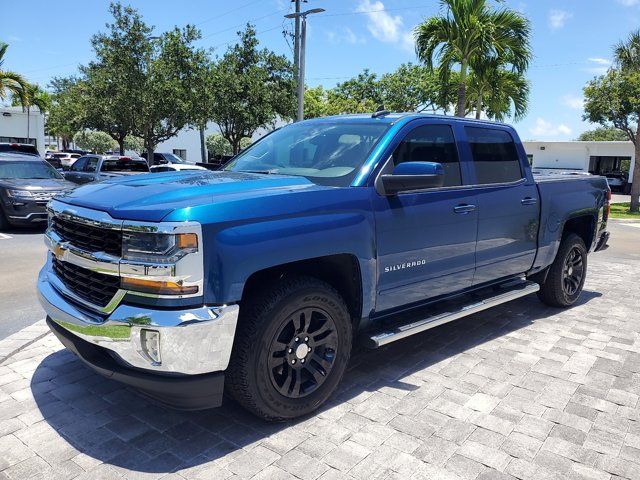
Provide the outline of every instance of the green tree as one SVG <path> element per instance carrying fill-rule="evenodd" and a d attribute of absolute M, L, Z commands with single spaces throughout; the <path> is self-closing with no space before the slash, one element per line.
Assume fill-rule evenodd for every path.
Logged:
<path fill-rule="evenodd" d="M 278 55 L 266 49 L 259 49 L 254 27 L 249 24 L 243 32 L 238 32 L 241 41 L 229 48 L 216 64 L 213 70 L 213 83 L 215 87 L 212 96 L 212 107 L 211 118 L 218 126 L 222 135 L 230 142 L 234 154 L 239 151 L 241 138 L 252 137 L 255 131 L 260 128 L 274 125 L 277 119 L 287 120 L 293 118 L 295 106 L 294 84 L 291 64 L 284 56 Z"/>
<path fill-rule="evenodd" d="M 577 139 L 579 141 L 628 141 L 629 139 L 626 133 L 614 127 L 608 126 L 610 127 L 598 127 L 592 130 L 589 130 L 581 133 Z"/>
<path fill-rule="evenodd" d="M 75 144 L 82 149 L 90 151 L 99 154 L 103 154 L 114 149 L 118 146 L 117 142 L 107 133 L 99 131 L 81 130 L 74 135 L 73 139 Z"/>
<path fill-rule="evenodd" d="M 327 107 L 327 91 L 320 85 L 313 88 L 306 87 L 304 94 L 304 118 L 306 119 L 322 117 L 327 115 L 328 108 Z"/>
<path fill-rule="evenodd" d="M 528 66 L 531 56 L 531 52 L 529 44 L 530 22 L 518 12 L 507 8 L 495 9 L 485 0 L 439 0 L 444 12 L 439 16 L 432 17 L 416 27 L 415 32 L 417 55 L 432 71 L 437 61 L 442 82 L 448 83 L 450 73 L 455 65 L 460 65 L 460 74 L 456 112 L 457 116 L 465 116 L 467 102 L 466 98 L 467 78 L 469 67 L 497 57 L 510 59 L 512 70 L 523 73 Z"/>
<path fill-rule="evenodd" d="M 516 120 L 520 120 L 526 115 L 528 108 L 528 99 L 530 91 L 530 85 L 522 73 L 514 71 L 503 64 L 497 59 L 490 59 L 482 63 L 477 64 L 468 77 L 468 89 L 467 93 L 468 101 L 467 111 L 475 111 L 476 118 L 480 119 L 483 110 L 489 118 L 500 121 L 504 121 L 506 117 L 512 117 Z"/>
<path fill-rule="evenodd" d="M 387 110 L 399 112 L 420 112 L 428 110 L 434 112 L 441 110 L 446 110 L 446 97 L 443 93 L 445 89 L 440 84 L 437 74 L 424 66 L 408 63 L 400 65 L 396 71 L 382 75 L 379 84 L 383 105 Z"/>
<path fill-rule="evenodd" d="M 130 150 L 134 151 L 139 154 L 143 152 L 144 144 L 142 139 L 138 137 L 132 135 L 128 135 L 124 140 L 124 146 L 125 150 Z"/>
<path fill-rule="evenodd" d="M 624 133 L 629 140 L 633 142 L 635 149 L 635 159 L 632 183 L 631 200 L 631 212 L 639 212 L 640 182 L 640 130 L 637 125 L 640 118 L 640 71 L 612 69 L 606 74 L 591 80 L 584 89 L 585 101 L 585 110 L 584 119 L 608 127 L 612 126 Z"/>
<path fill-rule="evenodd" d="M 5 100 L 10 96 L 16 98 L 22 102 L 26 101 L 25 93 L 25 89 L 28 83 L 26 79 L 21 75 L 15 72 L 3 69 L 4 59 L 9 45 L 0 41 L 0 100 Z"/>
<path fill-rule="evenodd" d="M 214 156 L 228 156 L 233 154 L 230 142 L 220 133 L 214 133 L 206 136 L 206 146 L 209 153 Z M 247 147 L 252 143 L 250 138 L 244 137 L 240 142 L 240 149 L 243 149 Z"/>
<path fill-rule="evenodd" d="M 30 112 L 33 107 L 37 108 L 40 113 L 45 114 L 49 109 L 51 105 L 51 97 L 49 93 L 43 90 L 36 84 L 26 83 L 21 97 L 16 96 L 12 97 L 12 106 L 21 106 L 27 113 L 27 133 L 26 138 L 30 138 Z"/>
<path fill-rule="evenodd" d="M 76 77 L 56 77 L 49 83 L 49 89 L 51 92 L 51 104 L 47 121 L 47 128 L 50 133 L 62 139 L 62 145 L 63 149 L 68 149 L 70 141 L 75 133 L 82 128 L 83 118 L 80 89 L 81 81 Z"/>

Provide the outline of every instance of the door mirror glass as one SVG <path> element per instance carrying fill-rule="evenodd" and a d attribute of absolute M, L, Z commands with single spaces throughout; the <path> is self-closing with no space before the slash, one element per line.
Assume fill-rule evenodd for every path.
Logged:
<path fill-rule="evenodd" d="M 401 163 L 396 166 L 391 174 L 384 174 L 380 177 L 385 195 L 394 195 L 404 191 L 408 191 L 442 187 L 444 185 L 445 173 L 442 164 L 434 162 L 429 162 L 415 161 Z"/>

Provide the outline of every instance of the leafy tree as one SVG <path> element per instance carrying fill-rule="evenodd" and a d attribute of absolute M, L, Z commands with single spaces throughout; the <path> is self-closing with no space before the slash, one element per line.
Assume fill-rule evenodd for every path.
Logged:
<path fill-rule="evenodd" d="M 143 140 L 141 138 L 131 135 L 124 138 L 124 146 L 125 150 L 130 150 L 134 151 L 138 153 L 142 153 L 144 146 Z"/>
<path fill-rule="evenodd" d="M 608 126 L 610 127 L 598 127 L 592 130 L 589 130 L 581 133 L 577 139 L 579 141 L 628 141 L 629 139 L 626 133 L 614 127 Z"/>
<path fill-rule="evenodd" d="M 75 77 L 56 77 L 50 82 L 49 87 L 51 94 L 51 104 L 47 121 L 47 128 L 50 133 L 61 138 L 63 149 L 68 149 L 70 141 L 75 133 L 82 127 L 83 119 L 80 89 L 81 81 Z"/>
<path fill-rule="evenodd" d="M 0 41 L 0 100 L 6 100 L 9 95 L 20 100 L 21 102 L 26 100 L 25 97 L 25 89 L 28 83 L 26 79 L 21 75 L 15 72 L 3 69 L 4 57 L 8 48 L 8 44 Z"/>
<path fill-rule="evenodd" d="M 424 66 L 407 63 L 399 66 L 397 70 L 383 75 L 380 80 L 380 91 L 384 107 L 392 111 L 401 112 L 409 112 L 413 111 L 420 112 L 428 110 L 435 112 L 439 110 L 446 110 L 446 95 L 441 95 L 445 89 L 441 88 L 437 75 Z"/>
<path fill-rule="evenodd" d="M 631 212 L 639 212 L 640 180 L 640 129 L 638 129 L 638 122 L 640 118 L 640 71 L 626 71 L 612 68 L 607 74 L 596 78 L 589 82 L 584 89 L 585 101 L 585 110 L 584 119 L 594 123 L 598 123 L 606 127 L 613 127 L 624 133 L 629 140 L 633 142 L 635 149 L 635 160 L 632 183 L 631 200 Z"/>
<path fill-rule="evenodd" d="M 380 83 L 375 73 L 370 73 L 367 68 L 357 76 L 339 84 L 328 92 L 329 114 L 350 113 L 362 113 L 375 111 L 377 107 L 383 104 L 383 98 Z"/>
<path fill-rule="evenodd" d="M 328 108 L 327 107 L 327 92 L 321 85 L 313 88 L 306 87 L 304 94 L 304 118 L 306 119 L 322 117 L 327 115 Z"/>
<path fill-rule="evenodd" d="M 36 107 L 40 113 L 44 114 L 49 110 L 51 103 L 51 96 L 47 92 L 43 90 L 36 84 L 26 83 L 23 89 L 22 96 L 16 96 L 12 97 L 12 106 L 21 106 L 27 113 L 27 133 L 26 137 L 30 138 L 30 113 L 32 108 Z"/>
<path fill-rule="evenodd" d="M 216 133 L 206 136 L 206 144 L 209 154 L 216 156 L 225 156 L 232 155 L 232 148 L 229 141 L 219 133 Z M 251 139 L 245 136 L 240 142 L 240 149 L 244 149 L 252 143 Z"/>
<path fill-rule="evenodd" d="M 114 149 L 114 148 L 118 146 L 117 142 L 107 133 L 99 131 L 81 130 L 74 135 L 73 139 L 75 144 L 82 149 L 90 151 L 99 154 L 103 154 Z"/>
<path fill-rule="evenodd" d="M 529 43 L 530 27 L 529 21 L 518 12 L 505 8 L 495 9 L 485 0 L 439 0 L 444 12 L 439 16 L 432 17 L 416 27 L 415 31 L 417 56 L 433 71 L 436 60 L 439 64 L 439 72 L 442 83 L 448 83 L 450 73 L 455 65 L 460 65 L 460 74 L 456 114 L 465 117 L 467 101 L 466 96 L 468 67 L 477 67 L 487 60 L 497 58 L 509 58 L 513 71 L 524 72 L 528 66 L 531 56 Z"/>
<path fill-rule="evenodd" d="M 234 154 L 239 151 L 241 138 L 252 137 L 255 131 L 262 127 L 274 125 L 278 118 L 285 120 L 293 117 L 295 109 L 294 83 L 291 64 L 284 56 L 278 55 L 266 49 L 259 49 L 254 27 L 249 23 L 244 31 L 238 33 L 240 41 L 228 49 L 214 67 L 212 80 L 215 87 L 212 96 L 212 106 L 211 119 L 219 126 L 221 134 L 230 142 Z"/>

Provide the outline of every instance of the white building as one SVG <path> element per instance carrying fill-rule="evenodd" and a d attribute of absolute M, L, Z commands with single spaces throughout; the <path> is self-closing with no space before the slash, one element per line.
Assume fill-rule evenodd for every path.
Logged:
<path fill-rule="evenodd" d="M 559 170 L 587 172 L 602 175 L 609 173 L 625 171 L 628 175 L 628 182 L 631 182 L 635 157 L 634 144 L 629 141 L 553 141 L 549 142 L 539 141 L 524 141 L 523 145 L 534 170 L 545 171 L 555 171 Z"/>
<path fill-rule="evenodd" d="M 31 108 L 29 115 L 20 107 L 0 107 L 0 142 L 23 143 L 30 143 L 35 145 L 41 156 L 45 156 L 45 140 L 44 117 L 37 108 Z"/>

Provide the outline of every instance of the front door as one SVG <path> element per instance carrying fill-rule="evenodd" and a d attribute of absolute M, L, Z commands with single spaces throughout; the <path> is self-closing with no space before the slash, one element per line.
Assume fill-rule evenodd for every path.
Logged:
<path fill-rule="evenodd" d="M 512 136 L 507 130 L 495 128 L 466 126 L 465 131 L 471 155 L 478 210 L 478 237 L 476 253 L 476 272 L 474 278 L 474 286 L 515 275 L 519 275 L 529 270 L 533 263 L 537 248 L 537 237 L 539 222 L 539 194 L 532 177 L 527 175 L 523 165 L 525 161 L 524 155 L 520 155 Z"/>
<path fill-rule="evenodd" d="M 442 163 L 445 171 L 444 187 L 401 193 L 391 196 L 384 196 L 374 193 L 374 208 L 377 242 L 378 293 L 375 309 L 380 312 L 468 288 L 472 285 L 475 262 L 475 252 L 478 217 L 475 192 L 463 189 L 465 170 L 461 165 L 452 127 L 444 121 L 431 120 L 408 129 L 389 159 L 396 165 L 402 162 L 425 161 Z"/>

